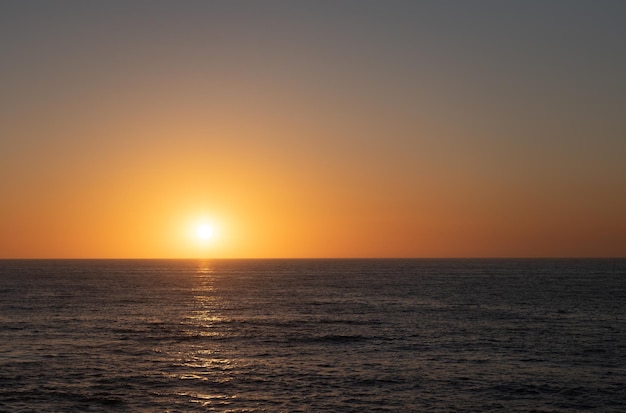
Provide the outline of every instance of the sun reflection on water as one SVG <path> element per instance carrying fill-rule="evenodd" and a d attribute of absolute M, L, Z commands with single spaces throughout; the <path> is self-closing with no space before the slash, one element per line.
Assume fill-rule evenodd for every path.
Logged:
<path fill-rule="evenodd" d="M 206 407 L 227 407 L 236 396 L 222 391 L 208 393 L 200 390 L 206 387 L 206 383 L 210 383 L 214 386 L 223 386 L 233 380 L 234 361 L 229 355 L 228 349 L 224 349 L 220 339 L 224 338 L 227 331 L 224 327 L 229 322 L 223 314 L 223 300 L 216 285 L 218 277 L 214 266 L 210 260 L 199 260 L 194 274 L 193 295 L 193 307 L 187 315 L 184 335 L 190 338 L 185 343 L 186 348 L 182 354 L 178 365 L 180 370 L 176 378 L 186 390 L 178 394 L 188 398 L 190 402 L 199 404 Z"/>
<path fill-rule="evenodd" d="M 198 265 L 197 274 L 202 275 L 206 275 L 213 274 L 214 270 L 210 260 L 199 260 Z"/>

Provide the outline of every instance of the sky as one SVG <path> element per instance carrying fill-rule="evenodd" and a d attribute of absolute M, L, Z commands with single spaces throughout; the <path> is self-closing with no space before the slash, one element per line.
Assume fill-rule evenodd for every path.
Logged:
<path fill-rule="evenodd" d="M 404 257 L 427 258 L 470 257 L 626 257 L 626 1 L 366 1 L 16 1 L 0 2 L 0 258 L 177 258 Z M 211 228 L 209 236 L 197 236 L 201 224 Z"/>

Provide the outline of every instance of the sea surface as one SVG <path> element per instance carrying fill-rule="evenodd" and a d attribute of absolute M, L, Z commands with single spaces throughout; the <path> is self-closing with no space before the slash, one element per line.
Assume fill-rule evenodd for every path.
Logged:
<path fill-rule="evenodd" d="M 626 260 L 1 260 L 0 265 L 0 412 L 544 412 L 626 412 Z"/>

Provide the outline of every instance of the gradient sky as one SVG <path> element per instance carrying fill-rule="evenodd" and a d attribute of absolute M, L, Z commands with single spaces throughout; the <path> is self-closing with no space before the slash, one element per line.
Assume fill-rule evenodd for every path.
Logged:
<path fill-rule="evenodd" d="M 626 2 L 622 1 L 168 1 L 1 1 L 0 5 L 0 258 L 193 257 L 626 257 Z M 215 228 L 211 241 L 196 240 L 195 227 L 204 221 Z"/>

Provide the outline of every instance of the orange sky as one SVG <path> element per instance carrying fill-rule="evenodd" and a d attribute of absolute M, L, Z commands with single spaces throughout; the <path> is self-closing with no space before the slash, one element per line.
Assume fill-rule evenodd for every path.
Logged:
<path fill-rule="evenodd" d="M 564 2 L 542 8 L 541 3 L 514 4 L 496 9 L 480 6 L 362 2 L 297 6 L 288 2 L 212 4 L 155 2 L 144 4 L 2 4 L 0 19 L 6 67 L 0 75 L 0 195 L 0 258 L 356 257 L 626 257 L 626 108 L 624 6 L 617 3 L 574 5 Z M 209 241 L 198 240 L 194 229 L 204 221 L 214 226 L 215 236 Z"/>

